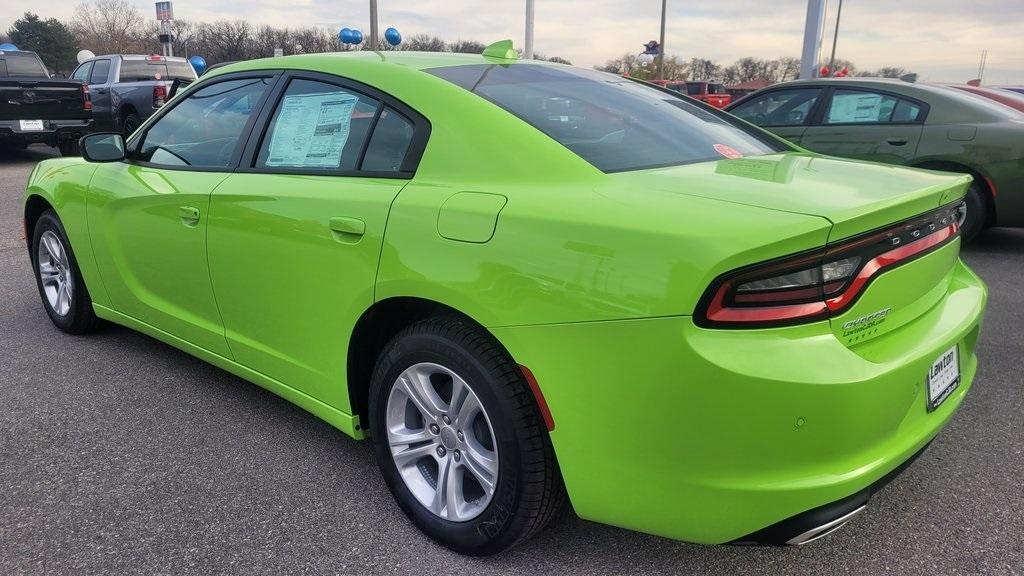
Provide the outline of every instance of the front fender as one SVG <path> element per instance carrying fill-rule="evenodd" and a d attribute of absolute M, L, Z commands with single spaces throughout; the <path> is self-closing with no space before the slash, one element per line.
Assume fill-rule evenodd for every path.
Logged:
<path fill-rule="evenodd" d="M 59 158 L 41 161 L 30 175 L 24 198 L 26 220 L 34 209 L 40 206 L 39 201 L 45 202 L 55 211 L 65 230 L 92 300 L 95 304 L 108 305 L 109 301 L 94 258 L 86 211 L 89 183 L 99 165 L 86 162 L 80 158 Z M 26 231 L 33 231 L 35 222 L 26 221 Z M 27 242 L 31 243 L 31 233 Z"/>

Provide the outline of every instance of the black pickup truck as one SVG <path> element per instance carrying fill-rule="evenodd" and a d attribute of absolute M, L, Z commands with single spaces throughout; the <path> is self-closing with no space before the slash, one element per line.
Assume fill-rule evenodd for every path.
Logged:
<path fill-rule="evenodd" d="M 83 135 L 92 131 L 92 107 L 87 86 L 80 81 L 52 78 L 36 53 L 25 51 L 0 51 L 0 154 L 13 150 L 18 150 L 30 144 L 39 142 L 58 147 L 63 155 L 78 155 L 78 139 Z"/>

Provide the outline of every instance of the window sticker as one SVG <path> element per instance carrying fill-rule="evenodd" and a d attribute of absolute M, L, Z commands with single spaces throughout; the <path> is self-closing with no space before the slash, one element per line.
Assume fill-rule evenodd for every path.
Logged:
<path fill-rule="evenodd" d="M 300 167 L 337 168 L 340 164 L 342 152 L 349 136 L 352 114 L 358 98 L 351 94 L 334 92 L 330 93 L 291 95 L 285 96 L 272 134 L 266 167 Z"/>
<path fill-rule="evenodd" d="M 828 122 L 835 123 L 878 122 L 881 117 L 882 96 L 877 94 L 868 94 L 855 93 L 851 94 L 834 94 L 830 108 Z"/>

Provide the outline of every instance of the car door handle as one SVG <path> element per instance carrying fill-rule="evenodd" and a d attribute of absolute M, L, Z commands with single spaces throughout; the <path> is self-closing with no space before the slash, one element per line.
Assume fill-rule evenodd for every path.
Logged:
<path fill-rule="evenodd" d="M 909 142 L 908 138 L 891 137 L 887 139 L 887 143 L 894 146 L 903 146 Z"/>
<path fill-rule="evenodd" d="M 350 243 L 356 241 L 365 234 L 365 222 L 357 218 L 349 217 L 332 217 L 329 222 L 329 226 L 336 240 Z"/>
<path fill-rule="evenodd" d="M 200 217 L 200 210 L 197 208 L 189 206 L 181 206 L 179 209 L 179 216 L 182 222 L 187 226 L 193 227 L 198 224 Z"/>

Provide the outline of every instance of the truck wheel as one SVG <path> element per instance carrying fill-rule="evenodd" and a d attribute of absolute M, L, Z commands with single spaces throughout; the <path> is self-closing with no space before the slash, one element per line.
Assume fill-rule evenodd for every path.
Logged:
<path fill-rule="evenodd" d="M 123 133 L 126 141 L 131 135 L 141 124 L 141 120 L 138 115 L 132 113 L 125 116 L 122 121 Z"/>
<path fill-rule="evenodd" d="M 72 157 L 81 155 L 78 140 L 66 140 L 58 143 L 58 147 L 62 157 Z"/>

